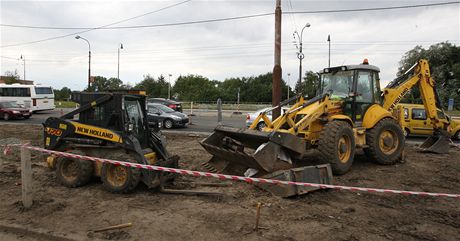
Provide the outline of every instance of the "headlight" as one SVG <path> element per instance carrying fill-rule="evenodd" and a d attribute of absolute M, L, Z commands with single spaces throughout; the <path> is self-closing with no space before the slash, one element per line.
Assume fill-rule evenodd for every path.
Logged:
<path fill-rule="evenodd" d="M 18 111 L 12 111 L 13 114 L 20 114 L 20 112 Z"/>
<path fill-rule="evenodd" d="M 175 120 L 181 120 L 182 118 L 177 116 L 173 116 L 171 117 Z"/>

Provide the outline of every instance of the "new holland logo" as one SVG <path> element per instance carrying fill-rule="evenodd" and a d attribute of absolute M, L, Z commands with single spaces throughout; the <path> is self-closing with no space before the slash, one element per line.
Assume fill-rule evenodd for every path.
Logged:
<path fill-rule="evenodd" d="M 91 135 L 105 138 L 112 139 L 114 135 L 111 133 L 97 130 L 93 129 L 90 129 L 82 127 L 77 127 L 77 132 L 83 133 Z"/>
<path fill-rule="evenodd" d="M 83 124 L 74 122 L 71 123 L 75 126 L 75 133 L 84 135 L 94 137 L 111 141 L 116 142 L 120 142 L 121 144 L 122 140 L 121 137 L 115 133 L 109 130 L 104 129 Z"/>

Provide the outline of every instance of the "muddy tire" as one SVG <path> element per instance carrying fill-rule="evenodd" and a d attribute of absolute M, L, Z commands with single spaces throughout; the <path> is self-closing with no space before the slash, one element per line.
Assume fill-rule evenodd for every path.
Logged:
<path fill-rule="evenodd" d="M 94 166 L 93 162 L 89 161 L 72 158 L 61 156 L 56 159 L 56 176 L 59 182 L 64 186 L 73 188 L 82 186 L 86 184 L 90 181 L 92 176 L 93 176 Z M 66 152 L 79 155 L 86 155 L 82 151 L 76 150 L 71 150 Z"/>
<path fill-rule="evenodd" d="M 386 118 L 381 120 L 372 128 L 367 132 L 366 137 L 366 142 L 369 148 L 364 148 L 365 154 L 372 160 L 379 164 L 388 165 L 396 163 L 400 158 L 402 154 L 404 148 L 405 142 L 404 134 L 401 128 L 396 120 L 390 118 Z"/>
<path fill-rule="evenodd" d="M 10 117 L 8 113 L 4 113 L 3 115 L 3 119 L 6 121 L 7 121 L 11 118 Z"/>
<path fill-rule="evenodd" d="M 110 192 L 115 193 L 126 193 L 130 192 L 135 189 L 140 181 L 141 177 L 141 173 L 140 169 L 127 167 L 126 166 L 109 164 L 110 163 L 104 163 L 102 167 L 101 174 L 101 179 L 103 183 L 104 188 Z M 108 155 L 108 159 L 125 161 L 126 157 L 118 155 Z"/>
<path fill-rule="evenodd" d="M 318 143 L 318 150 L 320 153 L 320 157 L 323 162 L 330 163 L 332 170 L 335 175 L 341 175 L 347 173 L 350 169 L 352 165 L 354 159 L 355 149 L 355 143 L 353 131 L 351 126 L 347 122 L 334 120 L 334 121 L 328 123 L 323 129 L 320 135 Z"/>
<path fill-rule="evenodd" d="M 171 129 L 173 126 L 173 121 L 170 119 L 166 119 L 165 121 L 164 119 L 163 126 L 163 127 L 167 129 Z"/>

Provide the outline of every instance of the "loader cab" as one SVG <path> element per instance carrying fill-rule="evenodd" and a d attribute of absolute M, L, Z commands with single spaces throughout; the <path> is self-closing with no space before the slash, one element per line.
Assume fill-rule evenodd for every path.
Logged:
<path fill-rule="evenodd" d="M 93 107 L 83 111 L 79 115 L 77 121 L 80 123 L 99 127 L 116 131 L 117 132 L 127 134 L 132 134 L 140 143 L 142 148 L 146 148 L 148 145 L 148 124 L 146 120 L 145 105 L 145 96 L 136 94 L 101 92 L 94 93 L 90 92 L 74 92 L 72 95 L 72 100 L 78 103 L 82 106 L 89 103 L 95 103 Z M 110 97 L 99 104 L 98 101 L 106 97 Z"/>
<path fill-rule="evenodd" d="M 332 101 L 342 102 L 342 110 L 344 114 L 348 116 L 359 126 L 368 108 L 375 103 L 380 104 L 381 102 L 381 93 L 379 79 L 379 68 L 375 66 L 367 64 L 364 61 L 363 64 L 357 65 L 350 65 L 327 68 L 320 72 L 321 82 L 321 94 L 329 93 Z"/>

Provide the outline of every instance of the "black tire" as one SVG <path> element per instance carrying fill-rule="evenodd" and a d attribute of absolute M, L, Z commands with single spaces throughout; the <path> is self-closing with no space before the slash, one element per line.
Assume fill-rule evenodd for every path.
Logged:
<path fill-rule="evenodd" d="M 264 121 L 258 123 L 256 128 L 258 129 L 256 130 L 262 131 L 264 127 L 265 129 L 266 125 Z"/>
<path fill-rule="evenodd" d="M 130 192 L 135 189 L 140 181 L 141 177 L 141 173 L 140 169 L 127 167 L 125 166 L 109 164 L 110 163 L 104 163 L 102 167 L 101 174 L 101 179 L 103 183 L 104 188 L 110 192 L 115 193 L 126 193 Z M 108 159 L 126 161 L 127 158 L 123 155 L 109 155 Z"/>
<path fill-rule="evenodd" d="M 386 118 L 381 120 L 372 128 L 367 132 L 366 137 L 366 142 L 368 147 L 364 149 L 365 154 L 372 160 L 379 164 L 388 165 L 396 163 L 400 158 L 403 152 L 405 141 L 404 135 L 402 130 L 397 121 L 390 118 Z"/>
<path fill-rule="evenodd" d="M 29 116 L 25 116 L 24 119 L 29 119 L 31 117 Z"/>
<path fill-rule="evenodd" d="M 93 175 L 94 169 L 94 163 L 90 161 L 77 159 L 60 156 L 56 161 L 56 176 L 59 182 L 64 186 L 73 188 L 82 186 L 88 183 Z M 86 155 L 82 151 L 76 150 L 71 150 L 66 152 L 79 155 Z"/>
<path fill-rule="evenodd" d="M 3 115 L 3 119 L 6 121 L 7 121 L 11 118 L 10 117 L 8 113 L 4 113 Z"/>
<path fill-rule="evenodd" d="M 341 175 L 347 173 L 350 169 L 352 165 L 354 159 L 355 149 L 355 143 L 353 131 L 351 126 L 347 122 L 335 120 L 326 125 L 321 132 L 320 137 L 318 143 L 318 149 L 320 153 L 320 157 L 324 163 L 325 162 L 330 163 L 332 170 L 335 175 Z"/>
<path fill-rule="evenodd" d="M 163 127 L 166 129 L 171 129 L 173 126 L 173 121 L 170 119 L 165 119 L 163 123 Z"/>

